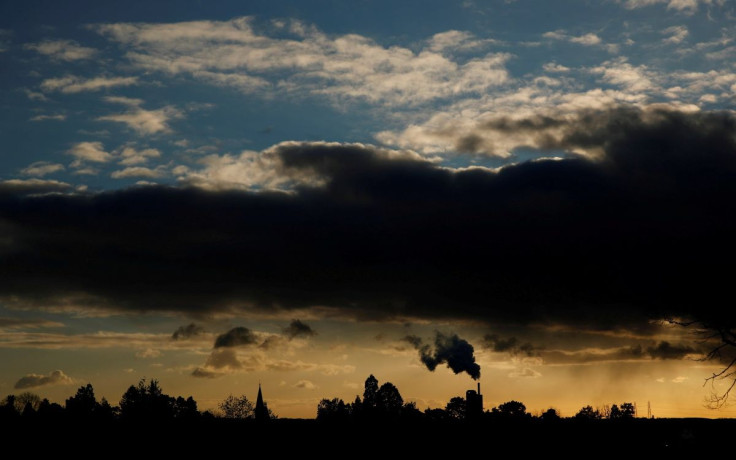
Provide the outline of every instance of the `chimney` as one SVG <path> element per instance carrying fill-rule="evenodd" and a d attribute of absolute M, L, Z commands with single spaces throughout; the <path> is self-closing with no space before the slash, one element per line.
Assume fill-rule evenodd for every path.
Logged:
<path fill-rule="evenodd" d="M 478 389 L 477 393 L 480 395 L 481 394 L 480 389 L 480 382 L 478 382 L 477 385 Z"/>

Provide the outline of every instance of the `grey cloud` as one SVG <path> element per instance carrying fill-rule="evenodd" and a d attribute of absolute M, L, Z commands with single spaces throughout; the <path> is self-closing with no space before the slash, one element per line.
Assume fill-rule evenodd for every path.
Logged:
<path fill-rule="evenodd" d="M 17 389 L 24 389 L 36 387 L 61 384 L 61 385 L 74 383 L 73 379 L 60 370 L 55 370 L 46 375 L 32 374 L 28 374 L 22 377 L 15 383 L 14 388 Z"/>
<path fill-rule="evenodd" d="M 283 333 L 290 339 L 301 337 L 305 337 L 306 338 L 311 337 L 317 334 L 310 326 L 297 319 L 292 320 L 288 327 L 284 328 Z"/>
<path fill-rule="evenodd" d="M 530 343 L 521 343 L 516 337 L 502 338 L 495 334 L 486 334 L 483 339 L 483 345 L 487 348 L 491 349 L 496 352 L 508 352 L 513 355 L 522 354 L 529 356 L 534 356 L 537 354 L 538 348 Z"/>
<path fill-rule="evenodd" d="M 526 130 L 539 135 L 555 124 L 560 131 L 539 143 L 551 149 L 588 148 L 599 152 L 596 156 L 525 162 L 493 171 L 481 169 L 454 171 L 413 155 L 358 144 L 286 143 L 269 150 L 293 185 L 285 192 L 152 186 L 81 195 L 30 196 L 0 184 L 0 223 L 5 238 L 0 239 L 0 298 L 8 305 L 29 309 L 70 304 L 126 311 L 170 311 L 200 314 L 224 311 L 284 312 L 318 306 L 348 317 L 369 320 L 408 319 L 462 319 L 493 324 L 562 324 L 582 330 L 616 330 L 637 327 L 664 316 L 692 315 L 727 326 L 736 324 L 734 313 L 720 299 L 729 297 L 730 273 L 712 260 L 726 262 L 736 257 L 736 218 L 730 210 L 736 198 L 736 118 L 729 112 L 644 111 L 630 108 L 570 115 L 574 122 L 529 117 L 528 123 L 497 122 L 496 128 Z"/>
<path fill-rule="evenodd" d="M 218 336 L 215 341 L 214 348 L 233 347 L 256 344 L 257 340 L 255 334 L 247 328 L 243 327 L 235 327 L 227 332 Z"/>
<path fill-rule="evenodd" d="M 199 335 L 204 332 L 204 328 L 195 324 L 196 323 L 191 323 L 187 325 L 178 327 L 172 335 L 172 340 L 185 340 Z"/>
<path fill-rule="evenodd" d="M 671 344 L 667 341 L 661 341 L 656 346 L 648 347 L 646 351 L 652 358 L 665 360 L 670 359 L 681 359 L 690 354 L 697 353 L 697 350 L 692 347 L 685 345 L 679 345 Z"/>

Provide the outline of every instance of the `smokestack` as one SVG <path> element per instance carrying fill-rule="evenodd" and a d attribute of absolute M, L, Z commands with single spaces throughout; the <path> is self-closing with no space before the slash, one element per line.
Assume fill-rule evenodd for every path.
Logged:
<path fill-rule="evenodd" d="M 480 382 L 478 382 L 477 385 L 478 391 L 476 392 L 480 395 L 481 394 L 480 389 Z"/>

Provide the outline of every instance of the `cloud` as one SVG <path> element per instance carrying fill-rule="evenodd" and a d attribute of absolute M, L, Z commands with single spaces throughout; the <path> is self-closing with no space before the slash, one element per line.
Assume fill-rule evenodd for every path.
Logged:
<path fill-rule="evenodd" d="M 570 42 L 588 46 L 597 45 L 601 43 L 600 37 L 593 33 L 590 33 L 575 37 L 570 37 L 569 40 Z"/>
<path fill-rule="evenodd" d="M 72 189 L 72 185 L 65 182 L 32 178 L 33 179 L 12 179 L 0 181 L 0 193 L 5 192 L 29 194 L 36 193 L 66 192 Z"/>
<path fill-rule="evenodd" d="M 106 96 L 102 99 L 109 103 L 125 105 L 131 107 L 137 107 L 141 106 L 144 102 L 144 100 L 136 98 L 132 98 L 121 96 Z"/>
<path fill-rule="evenodd" d="M 422 339 L 416 336 L 410 335 L 405 337 L 404 340 L 410 343 L 419 351 L 420 359 L 425 366 L 431 371 L 434 371 L 439 364 L 447 364 L 448 368 L 452 369 L 455 374 L 466 372 L 474 379 L 480 378 L 480 367 L 475 361 L 473 346 L 466 341 L 455 334 L 446 335 L 438 331 L 435 334 L 434 347 L 423 343 Z"/>
<path fill-rule="evenodd" d="M 593 33 L 589 33 L 579 36 L 575 36 L 569 35 L 565 30 L 557 30 L 544 33 L 543 37 L 555 40 L 567 41 L 573 43 L 588 46 L 598 45 L 602 43 L 602 41 L 599 36 Z"/>
<path fill-rule="evenodd" d="M 102 331 L 80 334 L 73 334 L 27 331 L 22 330 L 32 328 L 32 326 L 14 327 L 0 328 L 9 330 L 0 330 L 0 348 L 49 349 L 53 350 L 64 349 L 101 349 L 106 348 L 143 349 L 150 348 L 158 350 L 206 350 L 211 348 L 212 338 L 208 333 L 185 341 L 174 341 L 169 334 L 129 333 Z M 39 325 L 38 327 L 52 327 L 51 325 L 43 326 Z"/>
<path fill-rule="evenodd" d="M 93 58 L 97 54 L 97 50 L 87 47 L 83 47 L 76 42 L 71 40 L 44 40 L 44 41 L 24 45 L 24 49 L 29 49 L 54 59 L 66 61 L 72 61 L 89 59 Z"/>
<path fill-rule="evenodd" d="M 400 46 L 383 46 L 366 37 L 355 34 L 330 36 L 311 26 L 298 21 L 284 22 L 281 28 L 271 28 L 272 34 L 261 32 L 270 28 L 255 27 L 254 18 L 242 17 L 226 21 L 195 21 L 163 24 L 135 23 L 99 24 L 94 29 L 123 48 L 132 65 L 143 70 L 186 76 L 215 85 L 231 87 L 246 93 L 267 94 L 285 91 L 298 96 L 315 95 L 335 99 L 338 104 L 354 100 L 371 102 L 384 105 L 419 104 L 462 94 L 479 94 L 510 80 L 505 64 L 511 56 L 505 53 L 489 53 L 478 56 L 451 56 L 442 52 L 449 48 L 470 48 L 480 51 L 493 41 L 476 39 L 466 32 L 450 31 L 435 35 L 416 51 Z"/>
<path fill-rule="evenodd" d="M 664 35 L 668 35 L 670 36 L 662 40 L 665 43 L 674 44 L 678 44 L 682 42 L 689 34 L 688 27 L 680 25 L 682 26 L 672 26 L 665 29 L 660 32 Z"/>
<path fill-rule="evenodd" d="M 31 118 L 28 120 L 34 122 L 51 120 L 54 121 L 63 121 L 66 119 L 66 115 L 62 114 L 57 114 L 55 115 L 38 115 Z"/>
<path fill-rule="evenodd" d="M 146 348 L 146 349 L 136 352 L 135 356 L 139 358 L 153 358 L 160 357 L 162 353 L 158 350 L 151 348 Z"/>
<path fill-rule="evenodd" d="M 201 335 L 204 331 L 204 328 L 195 324 L 196 323 L 191 323 L 187 325 L 178 327 L 172 335 L 172 340 L 184 340 Z"/>
<path fill-rule="evenodd" d="M 104 145 L 100 142 L 97 141 L 93 142 L 80 142 L 73 145 L 66 153 L 75 157 L 75 161 L 72 163 L 72 167 L 80 167 L 84 162 L 105 163 L 109 162 L 113 159 L 112 155 L 104 150 Z"/>
<path fill-rule="evenodd" d="M 245 345 L 251 345 L 256 343 L 257 341 L 255 334 L 249 329 L 244 327 L 235 327 L 227 332 L 218 336 L 215 341 L 214 348 L 235 347 Z"/>
<path fill-rule="evenodd" d="M 495 352 L 507 352 L 513 355 L 522 354 L 529 356 L 537 356 L 537 348 L 530 343 L 522 343 L 515 337 L 511 337 L 504 339 L 495 334 L 486 334 L 483 339 L 483 345 L 487 348 L 492 350 Z"/>
<path fill-rule="evenodd" d="M 139 150 L 128 146 L 123 148 L 120 154 L 121 160 L 120 158 L 119 164 L 128 166 L 129 165 L 145 164 L 149 159 L 161 157 L 161 153 L 158 149 L 150 148 Z"/>
<path fill-rule="evenodd" d="M 17 389 L 25 389 L 43 386 L 56 385 L 66 385 L 73 384 L 74 380 L 65 374 L 60 370 L 54 370 L 47 375 L 33 374 L 28 374 L 22 377 L 15 383 L 14 388 Z"/>
<path fill-rule="evenodd" d="M 85 79 L 74 76 L 67 76 L 63 77 L 47 79 L 42 82 L 40 87 L 43 91 L 48 92 L 56 91 L 67 94 L 91 91 L 97 91 L 116 87 L 136 85 L 138 81 L 137 77 L 98 77 L 89 79 Z"/>
<path fill-rule="evenodd" d="M 61 323 L 39 318 L 24 318 L 0 317 L 0 329 L 21 329 L 36 328 L 59 327 L 65 326 Z"/>
<path fill-rule="evenodd" d="M 736 257 L 732 237 L 736 224 L 730 205 L 736 198 L 736 120 L 730 112 L 685 112 L 663 107 L 620 108 L 514 119 L 490 119 L 474 128 L 478 135 L 522 133 L 544 152 L 557 151 L 560 159 L 521 162 L 498 169 L 478 168 L 456 170 L 410 153 L 356 144 L 285 143 L 252 155 L 270 157 L 277 168 L 268 181 L 282 184 L 280 189 L 257 187 L 249 191 L 219 183 L 217 188 L 147 186 L 76 195 L 26 196 L 0 186 L 1 253 L 14 255 L 0 258 L 0 298 L 7 307 L 54 308 L 65 306 L 132 312 L 166 311 L 192 314 L 250 312 L 301 317 L 302 311 L 362 320 L 459 319 L 488 324 L 546 324 L 607 331 L 630 328 L 667 315 L 693 315 L 727 324 L 735 318 L 719 299 L 729 296 L 729 274 L 711 261 Z"/>
<path fill-rule="evenodd" d="M 656 346 L 647 348 L 647 352 L 652 358 L 665 360 L 668 359 L 682 359 L 690 354 L 698 353 L 696 349 L 686 345 L 673 345 L 666 341 L 661 341 Z"/>
<path fill-rule="evenodd" d="M 666 4 L 668 9 L 672 9 L 683 12 L 692 13 L 698 9 L 699 5 L 723 5 L 725 0 L 619 0 L 619 3 L 623 3 L 627 9 L 636 9 L 658 4 Z"/>
<path fill-rule="evenodd" d="M 119 123 L 123 123 L 140 135 L 151 135 L 159 133 L 169 133 L 172 131 L 169 125 L 169 121 L 183 117 L 182 112 L 172 106 L 168 106 L 154 110 L 148 110 L 135 106 L 130 106 L 129 110 L 123 113 L 101 116 L 95 119 L 99 121 L 107 121 Z"/>
<path fill-rule="evenodd" d="M 23 91 L 25 93 L 29 100 L 36 101 L 46 102 L 49 99 L 42 93 L 33 91 L 26 88 L 24 88 Z"/>
<path fill-rule="evenodd" d="M 24 168 L 19 172 L 23 175 L 42 177 L 46 175 L 51 174 L 65 170 L 65 168 L 62 164 L 54 163 L 43 161 L 39 161 L 31 164 L 25 168 Z"/>
<path fill-rule="evenodd" d="M 113 171 L 109 176 L 114 179 L 139 178 L 146 178 L 150 179 L 159 178 L 165 175 L 164 167 L 160 166 L 154 169 L 138 166 L 131 166 L 121 170 Z"/>
<path fill-rule="evenodd" d="M 294 384 L 293 387 L 296 388 L 309 390 L 313 390 L 317 388 L 311 381 L 307 380 L 300 380 Z"/>
<path fill-rule="evenodd" d="M 304 362 L 300 360 L 294 361 L 283 359 L 271 359 L 263 351 L 251 351 L 247 356 L 239 355 L 235 348 L 216 348 L 211 353 L 204 366 L 195 368 L 191 375 L 196 377 L 215 378 L 234 373 L 265 371 L 292 372 L 298 371 L 317 372 L 330 376 L 353 373 L 356 366 Z"/>
<path fill-rule="evenodd" d="M 627 62 L 625 58 L 618 58 L 618 59 L 607 61 L 598 66 L 592 67 L 589 72 L 601 75 L 603 81 L 611 84 L 620 86 L 634 92 L 638 92 L 653 89 L 654 84 L 646 66 L 635 66 Z"/>
<path fill-rule="evenodd" d="M 513 378 L 537 378 L 543 375 L 539 372 L 530 368 L 521 368 L 523 369 L 513 371 L 508 374 L 508 377 Z"/>
<path fill-rule="evenodd" d="M 679 376 L 672 379 L 673 384 L 674 383 L 681 383 L 689 379 L 688 378 L 688 377 L 683 376 Z"/>
<path fill-rule="evenodd" d="M 310 326 L 297 319 L 292 320 L 288 327 L 284 328 L 283 332 L 290 340 L 296 338 L 302 337 L 307 338 L 311 337 L 317 334 Z"/>

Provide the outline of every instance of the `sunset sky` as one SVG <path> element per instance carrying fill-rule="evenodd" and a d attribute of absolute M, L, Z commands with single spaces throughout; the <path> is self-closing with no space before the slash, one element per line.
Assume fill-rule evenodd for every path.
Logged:
<path fill-rule="evenodd" d="M 255 399 L 259 381 L 270 408 L 281 417 L 314 417 L 321 397 L 355 399 L 369 374 L 393 384 L 421 409 L 439 406 L 481 383 L 486 409 L 515 398 L 535 413 L 553 406 L 569 417 L 582 407 L 635 401 L 644 416 L 649 401 L 655 417 L 734 417 L 733 406 L 714 411 L 703 406 L 712 389 L 703 381 L 723 365 L 701 359 L 711 346 L 688 329 L 665 322 L 665 318 L 717 319 L 725 328 L 735 325 L 731 304 L 736 222 L 736 6 L 726 0 L 256 1 L 30 1 L 0 2 L 0 397 L 29 390 L 59 403 L 88 381 L 113 404 L 140 378 L 158 378 L 166 394 L 194 396 L 201 409 L 210 409 L 230 393 Z"/>

